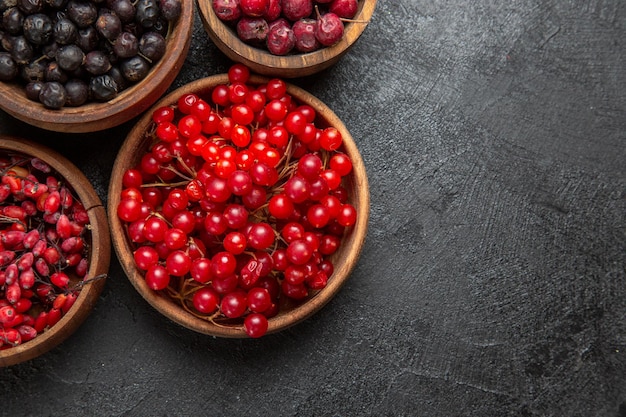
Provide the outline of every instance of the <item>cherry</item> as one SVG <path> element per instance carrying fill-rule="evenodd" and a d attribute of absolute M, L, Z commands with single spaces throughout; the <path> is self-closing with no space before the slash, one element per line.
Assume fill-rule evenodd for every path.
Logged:
<path fill-rule="evenodd" d="M 219 19 L 228 22 L 236 21 L 243 14 L 239 5 L 239 0 L 212 0 L 212 7 Z"/>
<path fill-rule="evenodd" d="M 332 0 L 329 6 L 329 12 L 337 14 L 340 18 L 351 19 L 356 15 L 358 8 L 358 0 Z"/>
<path fill-rule="evenodd" d="M 274 25 L 269 28 L 266 37 L 266 45 L 269 52 L 277 56 L 287 55 L 296 46 L 296 37 L 291 27 L 287 25 Z"/>
<path fill-rule="evenodd" d="M 262 16 L 266 13 L 269 6 L 269 0 L 240 0 L 240 7 L 243 13 L 248 16 Z"/>
<path fill-rule="evenodd" d="M 344 31 L 344 25 L 339 16 L 334 13 L 330 12 L 319 16 L 317 26 L 315 32 L 315 36 L 319 43 L 325 46 L 331 46 L 338 42 L 343 37 Z"/>
<path fill-rule="evenodd" d="M 304 18 L 294 22 L 292 28 L 295 38 L 295 48 L 299 51 L 304 53 L 308 52 L 312 52 L 319 49 L 322 45 L 317 39 L 315 35 L 317 24 L 317 20 L 308 18 Z"/>
<path fill-rule="evenodd" d="M 284 17 L 293 22 L 311 15 L 313 8 L 313 0 L 282 0 L 281 4 L 282 6 L 282 13 Z"/>

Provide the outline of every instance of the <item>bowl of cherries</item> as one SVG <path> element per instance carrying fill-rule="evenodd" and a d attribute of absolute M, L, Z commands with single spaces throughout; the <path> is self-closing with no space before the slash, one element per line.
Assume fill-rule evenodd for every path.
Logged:
<path fill-rule="evenodd" d="M 233 61 L 244 64 L 258 74 L 286 78 L 302 77 L 316 73 L 333 65 L 348 52 L 364 31 L 373 15 L 377 0 L 197 0 L 200 16 L 206 31 L 218 48 Z"/>
<path fill-rule="evenodd" d="M 105 209 L 91 184 L 81 171 L 63 156 L 37 143 L 14 137 L 0 136 L 0 366 L 9 366 L 32 359 L 50 350 L 65 340 L 82 324 L 94 307 L 105 283 L 111 252 L 110 235 Z"/>
<path fill-rule="evenodd" d="M 228 72 L 195 81 L 168 94 L 139 120 L 123 144 L 114 165 L 109 188 L 108 209 L 113 244 L 123 268 L 136 289 L 155 308 L 174 322 L 200 333 L 229 338 L 255 338 L 282 330 L 306 319 L 327 304 L 346 282 L 357 262 L 366 236 L 369 213 L 369 187 L 364 165 L 354 140 L 341 120 L 317 98 L 280 78 L 268 78 L 251 73 L 243 64 L 234 64 Z"/>
<path fill-rule="evenodd" d="M 180 70 L 187 54 L 190 43 L 194 16 L 194 3 L 181 0 L 117 0 L 95 1 L 69 0 L 21 1 L 1 1 L 0 48 L 0 108 L 21 121 L 52 131 L 77 133 L 97 131 L 121 124 L 139 115 L 154 103 L 165 92 Z"/>

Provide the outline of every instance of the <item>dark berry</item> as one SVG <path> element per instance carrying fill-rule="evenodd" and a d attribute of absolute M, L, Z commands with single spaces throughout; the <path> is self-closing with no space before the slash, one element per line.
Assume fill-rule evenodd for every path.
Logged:
<path fill-rule="evenodd" d="M 67 82 L 68 78 L 67 74 L 64 70 L 60 68 L 58 62 L 54 61 L 50 61 L 46 67 L 45 71 L 45 75 L 44 77 L 45 81 L 54 81 L 58 82 L 63 83 Z"/>
<path fill-rule="evenodd" d="M 11 38 L 10 43 L 10 51 L 11 55 L 15 61 L 19 65 L 25 65 L 32 59 L 34 55 L 34 51 L 32 46 L 24 36 L 16 36 Z"/>
<path fill-rule="evenodd" d="M 88 72 L 93 75 L 102 75 L 108 72 L 112 68 L 111 64 L 107 55 L 101 51 L 97 50 L 88 52 L 85 56 L 84 65 L 84 69 Z"/>
<path fill-rule="evenodd" d="M 113 98 L 117 95 L 118 91 L 118 86 L 114 79 L 110 75 L 106 74 L 91 78 L 89 85 L 90 96 L 99 101 L 107 101 Z"/>
<path fill-rule="evenodd" d="M 58 109 L 62 108 L 65 104 L 66 100 L 66 93 L 65 89 L 61 83 L 57 82 L 46 82 L 42 87 L 39 96 L 39 100 L 45 107 L 53 109 Z"/>
<path fill-rule="evenodd" d="M 45 5 L 46 5 L 53 9 L 60 10 L 65 8 L 67 4 L 68 0 L 44 0 Z"/>
<path fill-rule="evenodd" d="M 116 39 L 122 31 L 122 25 L 121 21 L 117 15 L 113 13 L 103 13 L 97 18 L 95 25 L 96 29 L 101 36 L 105 39 L 112 41 Z"/>
<path fill-rule="evenodd" d="M 118 16 L 122 23 L 126 23 L 130 22 L 134 19 L 136 11 L 134 4 L 131 0 L 109 0 L 107 4 L 110 9 Z"/>
<path fill-rule="evenodd" d="M 98 10 L 96 5 L 89 1 L 73 0 L 69 0 L 66 10 L 67 10 L 67 16 L 80 28 L 84 28 L 95 23 L 98 16 Z"/>
<path fill-rule="evenodd" d="M 51 19 L 46 14 L 40 13 L 25 16 L 23 27 L 23 32 L 28 41 L 36 45 L 43 45 L 48 43 L 52 37 L 53 33 L 53 24 Z"/>
<path fill-rule="evenodd" d="M 53 33 L 53 37 L 56 43 L 64 45 L 76 42 L 78 35 L 78 30 L 75 24 L 68 18 L 63 17 L 58 20 L 54 26 Z"/>
<path fill-rule="evenodd" d="M 155 25 L 158 20 L 160 15 L 160 11 L 158 5 L 157 0 L 138 0 L 136 4 L 136 14 L 135 18 L 138 23 L 145 28 L 150 28 Z"/>
<path fill-rule="evenodd" d="M 150 31 L 144 34 L 141 38 L 139 44 L 139 50 L 141 54 L 152 62 L 156 62 L 162 58 L 165 53 L 166 49 L 166 42 L 164 37 L 158 33 Z"/>
<path fill-rule="evenodd" d="M 181 0 L 159 0 L 159 4 L 161 12 L 161 14 L 166 20 L 171 22 L 177 20 L 180 15 L 182 11 L 182 7 Z"/>
<path fill-rule="evenodd" d="M 75 107 L 80 106 L 87 102 L 89 95 L 89 87 L 86 82 L 81 79 L 71 79 L 64 85 L 66 92 L 66 101 L 65 105 Z"/>
<path fill-rule="evenodd" d="M 21 33 L 23 25 L 24 19 L 24 13 L 17 7 L 12 7 L 5 10 L 2 15 L 2 26 L 7 33 L 13 35 L 17 35 Z"/>
<path fill-rule="evenodd" d="M 0 81 L 10 81 L 14 79 L 18 74 L 19 69 L 17 63 L 13 59 L 9 53 L 5 52 L 0 52 Z"/>
<path fill-rule="evenodd" d="M 31 62 L 21 68 L 21 78 L 26 82 L 39 81 L 43 81 L 45 78 L 45 73 L 48 61 L 44 59 L 38 59 Z"/>
<path fill-rule="evenodd" d="M 129 58 L 137 54 L 139 50 L 139 43 L 136 37 L 132 33 L 128 32 L 122 32 L 115 40 L 113 46 L 113 50 L 116 55 L 120 58 Z"/>
<path fill-rule="evenodd" d="M 125 79 L 126 79 L 132 83 L 137 82 L 145 78 L 148 73 L 150 69 L 150 64 L 142 57 L 138 55 L 125 60 L 120 64 L 120 69 Z"/>
<path fill-rule="evenodd" d="M 73 45 L 67 45 L 60 47 L 58 51 L 56 56 L 56 60 L 60 68 L 66 71 L 73 71 L 77 69 L 82 65 L 85 58 L 85 55 L 79 46 Z"/>
<path fill-rule="evenodd" d="M 43 0 L 17 0 L 17 6 L 26 14 L 33 14 L 41 12 L 44 8 L 44 4 Z"/>
<path fill-rule="evenodd" d="M 41 81 L 34 81 L 26 84 L 25 89 L 25 91 L 27 98 L 33 101 L 39 101 L 39 95 L 43 87 L 44 83 Z"/>
<path fill-rule="evenodd" d="M 97 48 L 98 44 L 98 35 L 96 29 L 92 26 L 87 26 L 89 27 L 82 28 L 78 30 L 77 38 L 75 43 L 85 52 L 89 52 Z"/>

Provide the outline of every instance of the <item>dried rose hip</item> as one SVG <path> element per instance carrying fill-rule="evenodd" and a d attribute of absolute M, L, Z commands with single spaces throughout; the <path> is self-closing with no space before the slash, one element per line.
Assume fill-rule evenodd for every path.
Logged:
<path fill-rule="evenodd" d="M 343 179 L 352 174 L 352 160 L 344 151 L 341 134 L 335 127 L 320 124 L 312 106 L 301 103 L 287 92 L 287 84 L 277 77 L 262 85 L 249 84 L 250 70 L 239 63 L 228 70 L 229 82 L 202 94 L 188 93 L 178 98 L 176 105 L 157 108 L 152 115 L 152 125 L 146 132 L 153 144 L 124 175 L 117 216 L 125 225 L 136 265 L 144 276 L 149 287 L 171 298 L 192 314 L 215 323 L 238 321 L 250 337 L 260 337 L 267 331 L 268 319 L 277 314 L 283 302 L 298 304 L 325 287 L 334 272 L 331 257 L 341 245 L 343 236 L 357 221 L 358 212 L 349 201 Z"/>
<path fill-rule="evenodd" d="M 87 212 L 69 184 L 45 162 L 40 159 L 14 152 L 0 154 L 0 349 L 7 349 L 33 339 L 56 323 L 73 305 L 85 280 L 94 279 L 86 276 L 89 263 L 90 230 Z"/>

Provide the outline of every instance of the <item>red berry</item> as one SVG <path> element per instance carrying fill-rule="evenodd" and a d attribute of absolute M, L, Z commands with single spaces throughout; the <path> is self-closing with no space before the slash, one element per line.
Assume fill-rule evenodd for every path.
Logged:
<path fill-rule="evenodd" d="M 234 318 L 241 317 L 246 312 L 247 306 L 247 294 L 243 291 L 238 290 L 229 293 L 223 296 L 220 305 L 220 310 L 226 317 L 230 318 Z"/>
<path fill-rule="evenodd" d="M 165 267 L 157 264 L 150 267 L 147 271 L 145 277 L 146 283 L 150 289 L 157 291 L 164 289 L 169 285 L 170 280 L 170 276 Z"/>
<path fill-rule="evenodd" d="M 258 338 L 263 336 L 267 333 L 268 327 L 268 321 L 266 317 L 262 314 L 256 313 L 252 313 L 247 316 L 244 320 L 244 328 L 247 335 L 252 338 Z"/>
<path fill-rule="evenodd" d="M 195 309 L 199 312 L 203 314 L 210 314 L 216 311 L 220 301 L 219 295 L 216 291 L 209 287 L 203 287 L 195 292 L 192 298 L 192 302 Z"/>

